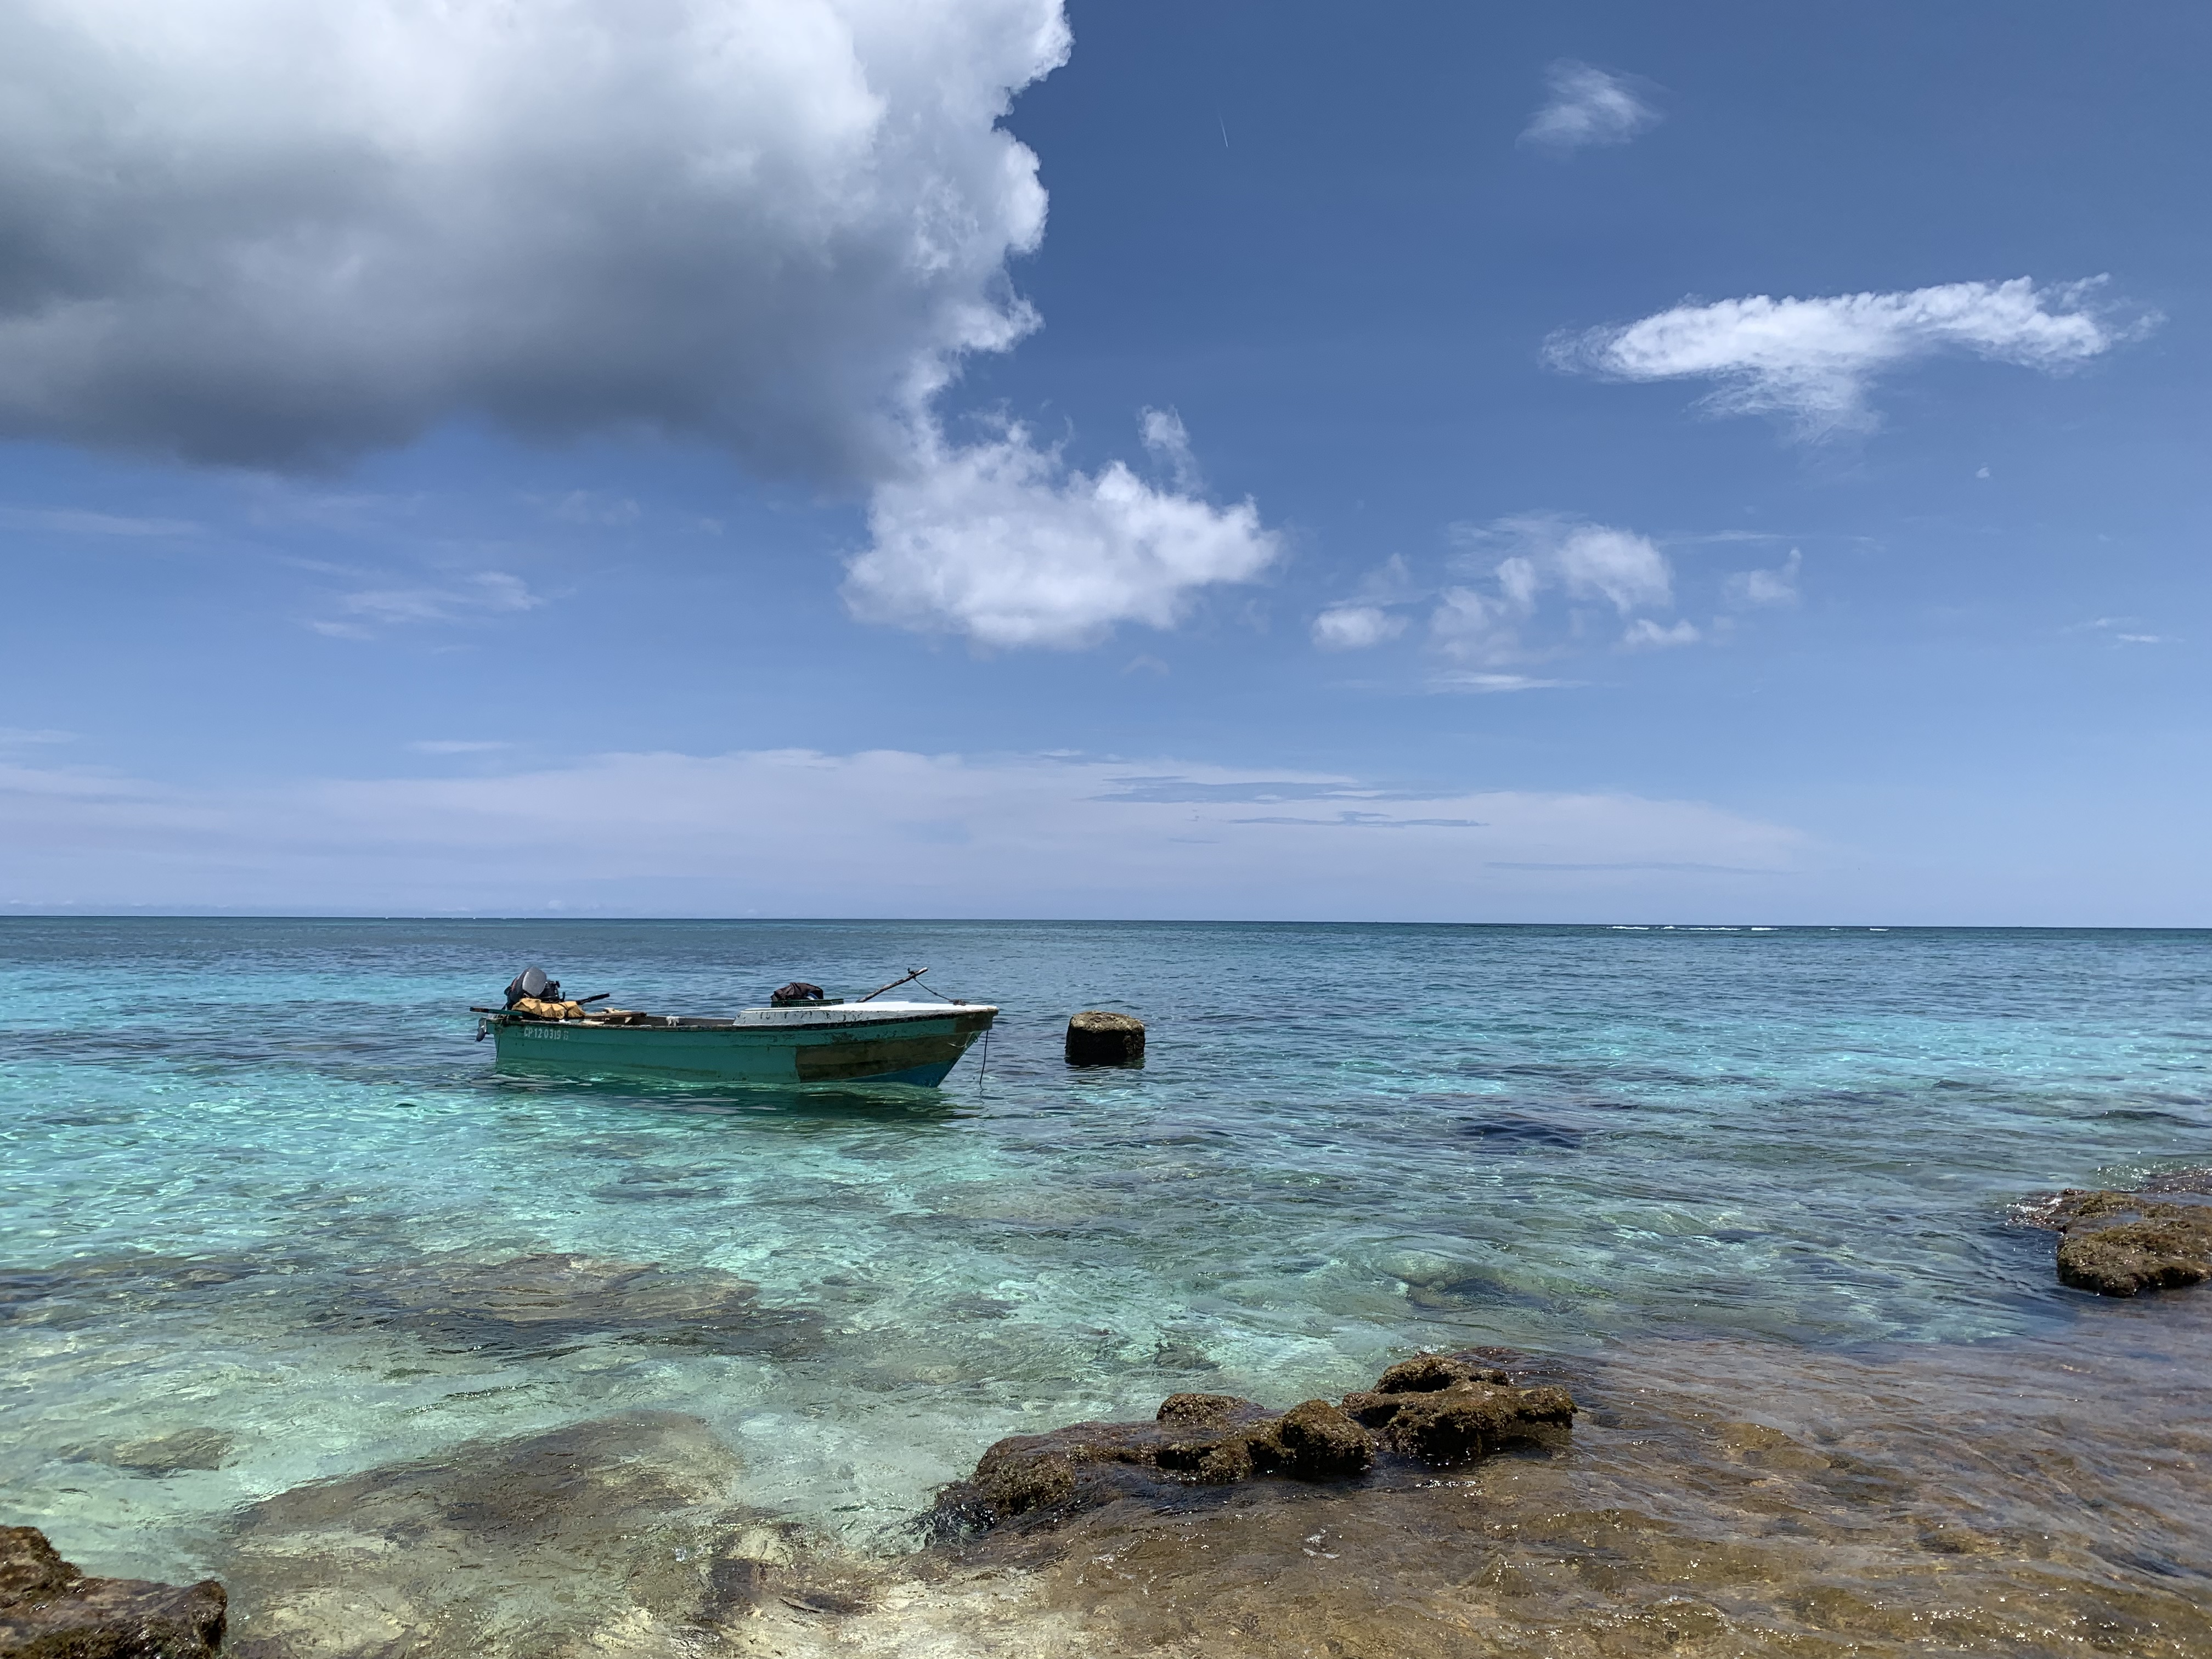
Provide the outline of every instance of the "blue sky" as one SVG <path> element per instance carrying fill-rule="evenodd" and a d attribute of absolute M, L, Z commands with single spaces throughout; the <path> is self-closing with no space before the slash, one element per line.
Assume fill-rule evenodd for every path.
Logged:
<path fill-rule="evenodd" d="M 11 131 L 0 191 L 0 905 L 33 909 L 1255 917 L 1485 921 L 2208 925 L 2208 429 L 2206 13 L 2187 6 L 1471 7 L 684 0 L 646 11 L 580 0 L 501 25 L 495 8 L 102 3 L 6 8 Z"/>

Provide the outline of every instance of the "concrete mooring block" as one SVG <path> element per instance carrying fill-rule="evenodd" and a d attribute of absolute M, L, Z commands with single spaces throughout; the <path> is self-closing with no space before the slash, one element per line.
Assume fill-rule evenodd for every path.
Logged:
<path fill-rule="evenodd" d="M 1145 1062 L 1146 1028 L 1142 1021 L 1128 1015 L 1101 1011 L 1085 1011 L 1070 1018 L 1064 1051 L 1067 1064 L 1077 1066 L 1138 1066 Z"/>

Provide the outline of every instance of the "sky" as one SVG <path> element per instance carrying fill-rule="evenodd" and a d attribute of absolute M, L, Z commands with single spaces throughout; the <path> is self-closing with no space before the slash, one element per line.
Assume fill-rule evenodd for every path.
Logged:
<path fill-rule="evenodd" d="M 2212 926 L 2212 457 L 2210 13 L 2185 4 L 1458 5 L 1054 0 L 0 0 L 0 912 L 963 916 L 1880 925 Z"/>

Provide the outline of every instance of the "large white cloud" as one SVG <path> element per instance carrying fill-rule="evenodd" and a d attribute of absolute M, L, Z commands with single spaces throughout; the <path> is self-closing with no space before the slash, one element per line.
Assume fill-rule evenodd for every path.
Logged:
<path fill-rule="evenodd" d="M 1047 211 L 1035 155 L 998 125 L 1015 94 L 1063 62 L 1071 44 L 1060 0 L 9 0 L 0 10 L 0 433 L 282 470 L 333 464 L 471 416 L 534 437 L 633 427 L 706 438 L 757 472 L 880 493 L 851 591 L 869 616 L 1011 644 L 1090 641 L 1118 619 L 1170 623 L 1196 586 L 1249 578 L 1273 553 L 1252 508 L 1206 506 L 1173 415 L 1148 416 L 1147 435 L 1175 465 L 1176 489 L 1150 489 L 1122 466 L 1078 477 L 1014 432 L 972 450 L 946 441 L 933 401 L 970 353 L 1008 349 L 1037 321 L 1009 282 L 1008 260 L 1038 246 Z"/>
<path fill-rule="evenodd" d="M 872 477 L 901 448 L 904 418 L 964 351 L 1006 346 L 1032 323 L 1004 278 L 1007 255 L 1036 246 L 1046 209 L 1033 155 L 994 125 L 1014 92 L 1060 63 L 1069 44 L 1058 0 L 15 0 L 0 13 L 0 422 L 12 434 L 142 447 L 204 459 L 289 466 L 404 440 L 460 411 L 549 434 L 632 422 L 710 434 L 759 466 L 828 477 Z"/>
<path fill-rule="evenodd" d="M 782 750 L 706 756 L 629 752 L 490 775 L 310 781 L 266 788 L 187 789 L 106 774 L 0 760 L 0 907 L 228 906 L 315 911 L 546 910 L 701 914 L 1449 918 L 1602 915 L 1676 904 L 1765 907 L 1774 879 L 1807 866 L 1815 851 L 1799 832 L 1705 804 L 1616 793 L 1383 788 L 1355 778 L 1180 762 Z"/>
<path fill-rule="evenodd" d="M 1182 490 L 1156 488 L 1116 460 L 1093 477 L 1071 470 L 1017 425 L 994 441 L 961 448 L 928 445 L 910 475 L 878 487 L 870 515 L 873 545 L 851 563 L 845 593 L 855 613 L 870 619 L 963 632 L 985 645 L 1079 647 L 1093 643 L 1123 620 L 1167 629 L 1179 621 L 1196 589 L 1212 583 L 1250 581 L 1276 558 L 1278 544 L 1250 501 L 1220 508 Z M 1167 438 L 1158 411 L 1148 411 L 1147 435 L 1187 477 L 1190 461 L 1179 420 Z"/>
<path fill-rule="evenodd" d="M 1703 402 L 1716 413 L 1778 413 L 1809 437 L 1875 424 L 1867 398 L 1872 380 L 1882 371 L 1951 349 L 2051 373 L 2069 369 L 2104 353 L 2157 320 L 2145 316 L 2125 327 L 2089 307 L 2090 295 L 2101 280 L 2044 288 L 2024 277 L 2002 283 L 1967 282 L 1898 292 L 1777 300 L 1764 295 L 1701 305 L 1686 303 L 1632 324 L 1555 337 L 1547 353 L 1555 366 L 1626 380 L 1704 379 L 1719 383 Z"/>

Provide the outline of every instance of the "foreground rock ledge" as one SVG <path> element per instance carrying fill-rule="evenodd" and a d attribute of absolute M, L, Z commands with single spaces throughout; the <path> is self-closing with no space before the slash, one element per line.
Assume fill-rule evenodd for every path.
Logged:
<path fill-rule="evenodd" d="M 2212 1279 L 2212 1203 L 2163 1201 L 2143 1192 L 2065 1190 L 2038 1219 L 2062 1234 L 2056 1262 L 2058 1279 L 2069 1286 L 2114 1297 L 2134 1297 L 2151 1291 L 2185 1287 Z M 2176 1195 L 2195 1195 L 2177 1182 Z"/>
<path fill-rule="evenodd" d="M 0 1656 L 7 1659 L 203 1659 L 215 1653 L 222 1638 L 226 1611 L 226 1591 L 211 1578 L 185 1588 L 139 1580 L 90 1577 L 61 1557 L 41 1532 L 27 1527 L 0 1527 Z"/>
<path fill-rule="evenodd" d="M 1468 1352 L 1419 1356 L 1388 1369 L 1370 1389 L 1346 1395 L 1340 1404 L 1313 1399 L 1278 1414 L 1242 1397 L 1183 1393 L 1168 1397 L 1152 1422 L 1092 1422 L 1000 1441 L 987 1450 L 970 1479 L 946 1488 L 933 1516 L 941 1533 L 982 1532 L 1011 1522 L 1044 1524 L 1126 1498 L 1157 1503 L 1192 1497 L 1191 1487 L 1224 1487 L 1261 1477 L 1311 1482 L 1352 1480 L 1383 1463 L 1427 1470 L 1468 1462 L 1514 1443 L 1541 1439 L 1568 1427 L 1577 1407 L 1564 1389 L 1551 1386 L 1516 1387 L 1484 1354 Z"/>

